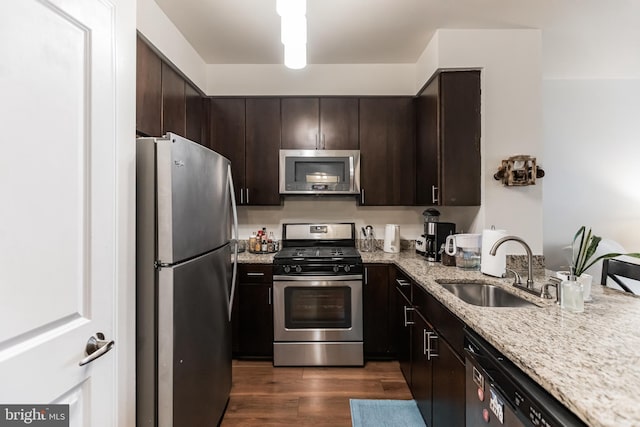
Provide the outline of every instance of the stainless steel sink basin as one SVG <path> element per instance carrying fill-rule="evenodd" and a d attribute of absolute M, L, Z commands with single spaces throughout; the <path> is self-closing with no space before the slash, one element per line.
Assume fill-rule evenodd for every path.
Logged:
<path fill-rule="evenodd" d="M 444 283 L 439 283 L 441 286 L 462 300 L 470 304 L 485 307 L 537 307 L 536 305 L 495 285 L 483 283 L 466 282 Z"/>

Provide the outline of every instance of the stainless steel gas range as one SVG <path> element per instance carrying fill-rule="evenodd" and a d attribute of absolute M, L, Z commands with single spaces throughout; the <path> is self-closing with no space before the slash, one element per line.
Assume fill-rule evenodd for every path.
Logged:
<path fill-rule="evenodd" d="M 363 348 L 363 327 L 362 286 L 363 268 L 361 256 L 355 246 L 355 223 L 334 223 L 316 224 L 284 224 L 280 250 L 274 257 L 273 307 L 274 311 L 274 366 L 360 366 L 364 365 Z"/>

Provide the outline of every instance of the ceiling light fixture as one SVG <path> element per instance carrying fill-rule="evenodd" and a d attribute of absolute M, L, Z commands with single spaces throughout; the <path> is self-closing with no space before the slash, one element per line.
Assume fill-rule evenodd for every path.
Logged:
<path fill-rule="evenodd" d="M 281 18 L 281 41 L 284 46 L 284 63 L 288 68 L 295 69 L 300 69 L 306 67 L 306 52 L 307 32 L 306 9 L 306 0 L 276 0 L 276 10 Z"/>

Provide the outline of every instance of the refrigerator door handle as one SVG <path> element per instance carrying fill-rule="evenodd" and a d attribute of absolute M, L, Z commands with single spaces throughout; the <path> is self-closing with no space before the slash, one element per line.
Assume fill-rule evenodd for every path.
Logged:
<path fill-rule="evenodd" d="M 229 321 L 231 321 L 232 311 L 237 276 L 238 254 L 238 226 L 237 209 L 235 197 L 235 190 L 232 177 L 231 165 L 228 165 L 228 172 L 227 172 L 230 189 L 231 200 L 233 219 L 233 231 L 234 237 L 232 241 L 234 245 L 234 253 L 233 262 L 232 279 L 230 296 L 228 305 Z"/>

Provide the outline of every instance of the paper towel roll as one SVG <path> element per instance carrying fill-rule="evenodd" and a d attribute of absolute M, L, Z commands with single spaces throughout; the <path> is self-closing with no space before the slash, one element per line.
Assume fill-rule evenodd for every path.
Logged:
<path fill-rule="evenodd" d="M 482 237 L 481 272 L 488 275 L 498 277 L 503 277 L 506 271 L 506 247 L 503 245 L 498 248 L 495 256 L 490 255 L 490 251 L 496 241 L 503 237 L 507 236 L 506 230 L 501 230 L 489 229 L 482 231 Z"/>

